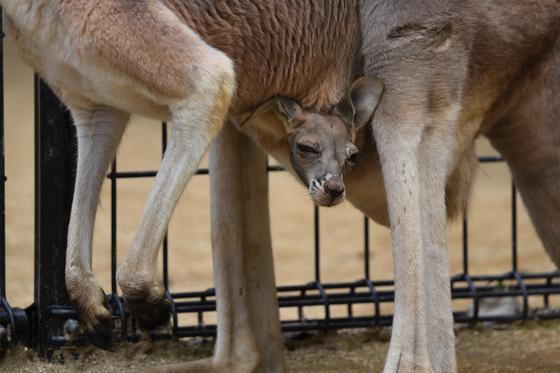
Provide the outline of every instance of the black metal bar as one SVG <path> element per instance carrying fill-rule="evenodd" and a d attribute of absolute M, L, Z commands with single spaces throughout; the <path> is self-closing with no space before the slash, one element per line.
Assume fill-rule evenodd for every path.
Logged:
<path fill-rule="evenodd" d="M 314 268 L 315 282 L 320 284 L 320 225 L 320 214 L 318 206 L 314 204 Z"/>
<path fill-rule="evenodd" d="M 366 215 L 365 217 L 364 215 L 364 272 L 365 278 L 369 280 L 370 278 L 370 247 L 369 220 Z"/>
<path fill-rule="evenodd" d="M 135 171 L 129 172 L 131 171 L 127 172 L 120 172 L 110 173 L 106 176 L 109 178 L 114 178 L 112 177 L 125 179 L 128 178 L 148 178 L 155 177 L 157 173 L 157 171 Z"/>
<path fill-rule="evenodd" d="M 502 162 L 505 160 L 500 156 L 482 156 L 478 158 L 481 163 L 493 163 Z"/>
<path fill-rule="evenodd" d="M 347 307 L 347 313 L 348 317 L 352 317 L 354 313 L 353 310 L 353 304 L 348 304 Z M 355 292 L 355 288 L 353 286 L 350 290 L 352 296 Z"/>
<path fill-rule="evenodd" d="M 50 336 L 61 333 L 63 324 L 49 318 L 46 309 L 53 305 L 64 305 L 68 303 L 64 278 L 67 231 L 69 221 L 75 177 L 76 158 L 75 153 L 75 131 L 69 114 L 45 83 L 36 78 L 35 83 L 35 165 L 35 293 L 37 337 L 40 353 L 48 356 Z"/>
<path fill-rule="evenodd" d="M 545 309 L 550 307 L 550 298 L 548 294 L 545 294 L 543 297 L 543 301 Z M 546 284 L 549 288 L 552 284 L 552 277 L 548 277 L 546 281 Z"/>
<path fill-rule="evenodd" d="M 172 328 L 174 336 L 176 334 L 179 327 L 178 319 L 178 315 L 176 302 L 174 302 L 172 295 L 167 291 L 165 291 L 165 295 L 167 300 L 170 302 L 171 306 L 172 320 L 173 323 Z M 200 322 L 199 320 L 199 324 L 200 326 Z M 200 311 L 199 314 L 200 316 Z"/>
<path fill-rule="evenodd" d="M 166 231 L 163 242 L 163 261 L 162 259 L 163 265 L 163 282 L 164 288 L 167 292 L 169 289 L 169 282 L 168 259 L 169 261 L 168 252 L 168 232 Z M 167 123 L 163 122 L 162 125 L 162 158 L 166 152 L 167 146 Z"/>
<path fill-rule="evenodd" d="M 512 226 L 511 230 L 512 242 L 512 271 L 517 273 L 518 267 L 518 251 L 517 242 L 518 244 L 517 237 L 517 196 L 516 187 L 514 183 L 512 183 L 511 190 L 512 197 L 511 200 L 512 211 L 511 212 L 511 220 L 512 218 L 511 224 Z"/>
<path fill-rule="evenodd" d="M 466 217 L 467 212 L 466 211 L 463 217 L 462 232 L 463 230 L 463 248 L 462 246 L 463 252 L 463 271 L 464 275 L 469 273 L 469 269 L 468 236 L 468 224 L 467 215 Z"/>
<path fill-rule="evenodd" d="M 466 272 L 463 279 L 467 282 L 469 294 L 473 300 L 473 320 L 477 322 L 479 318 L 479 314 L 480 302 L 476 286 L 475 286 L 471 276 L 467 273 Z"/>
<path fill-rule="evenodd" d="M 157 171 L 153 170 L 151 171 L 138 171 L 116 172 L 114 176 L 118 178 L 149 178 L 157 176 Z M 267 171 L 270 172 L 279 172 L 285 170 L 280 166 L 273 166 L 268 166 Z M 201 168 L 196 171 L 194 175 L 209 175 L 209 170 L 205 168 Z M 107 176 L 109 178 L 114 177 L 110 172 Z"/>
<path fill-rule="evenodd" d="M 116 295 L 117 293 L 116 272 L 117 268 L 117 179 L 116 175 L 117 171 L 117 163 L 116 158 L 112 163 L 110 176 L 111 184 L 111 251 L 111 290 L 112 294 Z"/>
<path fill-rule="evenodd" d="M 4 149 L 4 90 L 3 67 L 3 41 L 0 45 L 0 299 L 6 296 L 6 269 L 5 230 L 5 165 L 4 156 L 5 158 Z M 0 10 L 0 33 L 3 27 L 2 22 L 2 13 Z M 2 41 L 4 36 L 2 31 Z"/>

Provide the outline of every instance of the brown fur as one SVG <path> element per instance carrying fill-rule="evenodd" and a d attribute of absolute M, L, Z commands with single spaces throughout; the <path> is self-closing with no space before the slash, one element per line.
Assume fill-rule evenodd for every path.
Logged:
<path fill-rule="evenodd" d="M 94 2 L 86 0 L 60 1 L 60 17 L 68 21 L 67 29 L 76 33 L 76 38 L 88 38 L 80 43 L 85 53 L 92 57 L 106 62 L 115 69 L 123 72 L 142 82 L 149 89 L 172 98 L 181 98 L 192 89 L 192 83 L 183 79 L 193 74 L 189 70 L 193 68 L 189 61 L 199 59 L 201 52 L 192 47 L 192 42 L 200 37 L 185 27 L 178 18 L 157 2 L 128 0 Z"/>
<path fill-rule="evenodd" d="M 560 217 L 555 207 L 559 192 L 549 174 L 560 179 L 560 171 L 555 167 L 545 169 L 545 163 L 559 165 L 560 151 L 550 146 L 558 135 L 558 109 L 560 102 L 551 89 L 558 80 L 558 49 L 560 26 L 560 4 L 554 0 L 526 1 L 395 0 L 391 1 L 363 1 L 361 5 L 364 65 L 364 73 L 377 75 L 385 84 L 385 93 L 372 122 L 380 166 L 370 169 L 381 169 L 387 200 L 388 221 L 391 227 L 396 283 L 396 313 L 386 371 L 455 371 L 455 366 L 446 242 L 445 210 L 449 213 L 465 204 L 475 167 L 472 150 L 477 135 L 487 134 L 509 163 L 526 201 L 544 244 L 554 261 L 558 262 L 559 227 Z M 521 156 L 523 148 L 533 149 L 534 156 Z M 532 121 L 518 119 L 521 114 L 532 113 Z M 529 188 L 523 178 L 533 169 L 532 176 Z M 347 179 L 350 200 L 353 183 Z M 536 79 L 541 73 L 547 77 L 542 80 Z M 538 91 L 541 101 L 534 99 Z M 378 162 L 373 158 L 369 162 L 374 165 Z M 368 204 L 362 197 L 359 204 Z"/>
<path fill-rule="evenodd" d="M 171 9 L 206 41 L 232 58 L 235 63 L 238 83 L 237 94 L 232 104 L 232 112 L 243 112 L 274 96 L 284 96 L 297 100 L 304 108 L 323 109 L 332 107 L 342 96 L 351 80 L 358 51 L 360 38 L 357 0 L 287 0 L 283 1 L 229 0 L 163 0 L 165 4 Z"/>

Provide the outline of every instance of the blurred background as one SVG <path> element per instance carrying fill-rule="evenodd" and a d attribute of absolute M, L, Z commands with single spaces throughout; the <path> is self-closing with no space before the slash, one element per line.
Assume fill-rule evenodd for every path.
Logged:
<path fill-rule="evenodd" d="M 13 46 L 8 43 L 5 48 L 5 140 L 6 172 L 7 298 L 13 306 L 25 307 L 33 302 L 34 208 L 34 149 L 33 72 L 15 55 Z M 469 213 L 470 223 L 470 267 L 473 274 L 498 274 L 511 270 L 511 181 L 506 165 L 499 163 L 480 166 Z M 282 285 L 306 283 L 313 280 L 313 206 L 304 188 L 298 184 L 292 176 L 282 173 L 270 173 L 272 228 L 277 284 Z M 212 286 L 208 176 L 195 176 L 190 183 L 174 215 L 169 231 L 170 255 L 170 286 L 172 291 L 204 290 Z M 363 217 L 348 202 L 337 207 L 321 210 L 322 278 L 324 282 L 352 281 L 363 277 Z M 118 171 L 147 170 L 157 169 L 161 156 L 161 124 L 141 118 L 134 118 L 128 128 L 118 154 Z M 123 259 L 139 219 L 153 179 L 133 179 L 118 181 L 118 252 L 119 262 Z M 94 271 L 98 280 L 105 289 L 110 288 L 110 192 L 108 182 L 103 188 L 95 231 L 94 248 Z M 519 207 L 518 238 L 520 271 L 548 271 L 553 267 L 531 225 L 524 208 L 520 202 Z M 370 235 L 372 275 L 374 279 L 392 279 L 392 266 L 389 231 L 372 222 Z M 450 225 L 449 236 L 449 248 L 451 273 L 459 273 L 462 267 L 462 233 L 460 221 Z M 478 145 L 479 154 L 488 155 L 495 151 L 482 139 Z"/>

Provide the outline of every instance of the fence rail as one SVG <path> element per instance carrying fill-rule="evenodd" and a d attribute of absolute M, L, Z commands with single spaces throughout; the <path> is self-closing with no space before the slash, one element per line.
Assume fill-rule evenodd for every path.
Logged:
<path fill-rule="evenodd" d="M 0 105 L 0 175 L 3 179 L 0 190 L 0 349 L 16 343 L 21 343 L 38 348 L 45 356 L 68 343 L 64 336 L 65 323 L 76 318 L 75 311 L 69 306 L 64 284 L 64 270 L 66 238 L 73 189 L 75 161 L 74 132 L 69 115 L 45 84 L 37 79 L 35 86 L 35 169 L 36 174 L 35 197 L 35 302 L 26 309 L 12 308 L 6 299 L 5 256 L 4 184 L 3 105 Z M 370 228 L 368 218 L 363 219 L 363 271 L 354 282 L 325 283 L 321 279 L 320 209 L 314 207 L 314 278 L 308 283 L 292 286 L 279 286 L 278 291 L 279 307 L 293 309 L 298 317 L 282 320 L 284 331 L 297 331 L 389 325 L 393 316 L 382 306 L 394 302 L 394 282 L 390 280 L 380 281 L 372 277 L 370 265 L 371 250 L 369 242 Z M 517 246 L 517 203 L 515 186 L 511 186 L 511 270 L 501 275 L 471 275 L 469 265 L 469 227 L 466 218 L 463 223 L 463 267 L 461 273 L 451 276 L 452 294 L 454 300 L 471 300 L 470 310 L 464 309 L 454 314 L 456 322 L 497 321 L 511 321 L 536 317 L 530 306 L 530 298 L 541 298 L 544 305 L 549 306 L 550 296 L 560 294 L 560 273 L 520 273 Z M 206 322 L 208 313 L 216 312 L 216 297 L 213 289 L 194 292 L 169 293 L 169 241 L 166 237 L 163 247 L 163 280 L 172 311 L 172 329 L 170 333 L 154 335 L 154 338 L 200 336 L 211 336 L 215 334 L 216 326 Z M 123 339 L 134 339 L 137 335 L 134 322 L 130 318 L 122 299 L 118 296 L 115 275 L 117 263 L 117 199 L 118 181 L 122 179 L 147 178 L 156 176 L 155 170 L 126 172 L 118 171 L 116 160 L 107 176 L 111 185 L 111 265 L 112 271 L 111 292 L 108 296 L 109 305 L 118 322 Z M 521 301 L 522 307 L 520 313 L 497 315 L 482 315 L 479 306 L 485 298 L 515 297 Z M 306 313 L 310 307 L 322 307 L 323 317 L 307 318 Z M 355 310 L 356 305 L 371 305 L 370 314 L 357 316 Z M 181 323 L 179 319 L 180 314 L 196 315 L 194 323 Z M 332 317 L 332 308 L 342 306 L 346 311 L 344 316 Z M 167 144 L 167 124 L 162 124 L 162 152 Z M 502 162 L 501 157 L 483 157 L 479 160 L 485 163 Z M 558 313 L 550 312 L 539 317 L 560 317 Z M 270 166 L 269 172 L 282 172 L 279 166 Z M 208 175 L 208 169 L 200 169 L 197 175 Z M 3 99 L 3 84 L 0 84 L 0 95 Z"/>
<path fill-rule="evenodd" d="M 3 73 L 0 72 L 0 149 L 0 182 L 2 186 L 0 192 L 0 312 L 4 309 L 9 309 L 10 307 L 5 297 L 6 291 L 6 268 L 5 249 L 6 245 L 5 238 L 5 189 L 4 185 L 6 180 L 5 176 L 4 153 L 4 104 Z M 0 350 L 7 344 L 8 333 L 5 327 L 0 323 Z M 0 45 L 0 61 L 3 61 L 3 45 Z M 9 321 L 15 323 L 13 315 L 7 315 Z M 0 16 L 0 34 L 2 31 L 2 24 L 3 20 Z M 4 36 L 2 32 L 2 40 Z"/>

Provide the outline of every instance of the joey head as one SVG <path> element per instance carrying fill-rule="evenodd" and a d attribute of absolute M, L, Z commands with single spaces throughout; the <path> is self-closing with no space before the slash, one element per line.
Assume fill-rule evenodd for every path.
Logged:
<path fill-rule="evenodd" d="M 268 136 L 281 137 L 270 141 L 284 141 L 288 142 L 291 166 L 302 183 L 307 186 L 310 195 L 315 203 L 320 206 L 333 206 L 343 201 L 345 194 L 343 176 L 344 170 L 357 164 L 359 157 L 358 149 L 354 144 L 356 132 L 368 122 L 377 106 L 383 91 L 383 83 L 370 75 L 356 80 L 338 104 L 328 112 L 317 112 L 303 109 L 296 101 L 283 97 L 275 97 L 260 105 L 241 126 L 247 126 L 252 121 L 252 131 L 266 131 Z M 285 131 L 277 132 L 273 135 L 268 127 L 272 124 L 262 118 L 271 113 L 284 124 Z M 254 121 L 262 122 L 255 126 Z"/>

